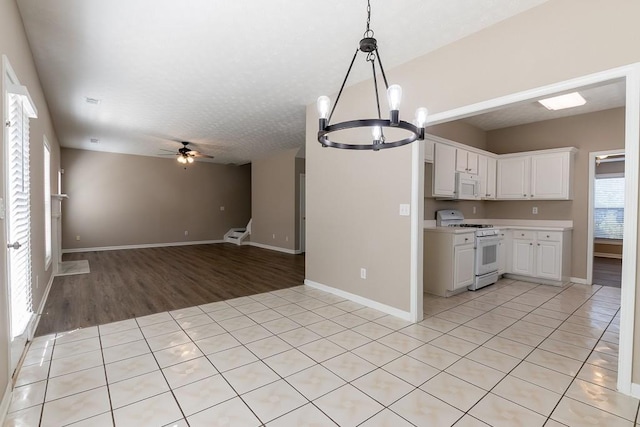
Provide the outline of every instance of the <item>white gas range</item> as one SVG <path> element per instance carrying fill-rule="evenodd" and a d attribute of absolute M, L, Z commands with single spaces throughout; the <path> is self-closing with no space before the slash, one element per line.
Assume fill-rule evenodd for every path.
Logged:
<path fill-rule="evenodd" d="M 488 285 L 495 283 L 499 279 L 498 270 L 498 246 L 502 238 L 499 231 L 489 224 L 482 224 L 464 223 L 464 215 L 459 210 L 441 210 L 436 212 L 436 227 L 446 227 L 454 229 L 472 228 L 476 229 L 474 233 L 475 239 L 474 241 L 475 253 L 474 273 L 475 277 L 472 285 L 468 286 L 468 290 L 476 290 Z"/>

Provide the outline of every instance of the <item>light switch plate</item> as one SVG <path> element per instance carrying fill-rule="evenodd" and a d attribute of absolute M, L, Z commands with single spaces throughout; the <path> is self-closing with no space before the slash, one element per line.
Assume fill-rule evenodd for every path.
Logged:
<path fill-rule="evenodd" d="M 410 205 L 408 204 L 400 204 L 399 211 L 400 216 L 410 216 Z"/>

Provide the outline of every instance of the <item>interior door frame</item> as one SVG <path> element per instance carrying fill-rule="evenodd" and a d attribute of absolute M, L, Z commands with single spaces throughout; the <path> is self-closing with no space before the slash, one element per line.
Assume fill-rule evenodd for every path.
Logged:
<path fill-rule="evenodd" d="M 299 176 L 299 199 L 300 203 L 299 210 L 299 249 L 300 253 L 304 253 L 306 250 L 306 218 L 305 220 L 306 212 L 306 174 L 302 172 Z"/>
<path fill-rule="evenodd" d="M 589 152 L 589 173 L 588 216 L 587 255 L 587 269 L 586 284 L 593 285 L 593 268 L 594 246 L 594 196 L 594 192 L 596 172 L 596 157 L 603 155 L 608 155 L 625 154 L 625 149 L 613 149 L 615 150 L 610 150 L 594 152 Z"/>
<path fill-rule="evenodd" d="M 623 264 L 621 294 L 620 346 L 619 350 L 617 387 L 620 392 L 640 399 L 640 384 L 632 383 L 632 378 L 637 278 L 636 268 L 638 236 L 638 200 L 640 157 L 640 62 L 540 87 L 527 90 L 434 114 L 429 117 L 426 125 L 429 126 L 461 119 L 491 111 L 516 103 L 529 102 L 592 85 L 605 84 L 609 82 L 624 80 L 626 84 L 625 121 L 625 207 L 624 241 L 628 244 L 623 245 Z M 412 196 L 421 197 L 421 205 L 424 206 L 424 189 L 414 182 L 412 186 Z M 423 257 L 423 247 L 412 247 L 412 260 Z M 415 150 L 412 161 L 423 161 Z M 414 286 L 412 282 L 412 291 L 416 290 L 422 291 L 422 286 Z M 412 268 L 421 268 L 418 263 L 412 261 Z M 422 298 L 422 294 L 414 294 L 411 299 Z M 412 229 L 413 236 L 424 231 Z M 419 271 L 414 275 L 421 277 L 423 272 Z"/>

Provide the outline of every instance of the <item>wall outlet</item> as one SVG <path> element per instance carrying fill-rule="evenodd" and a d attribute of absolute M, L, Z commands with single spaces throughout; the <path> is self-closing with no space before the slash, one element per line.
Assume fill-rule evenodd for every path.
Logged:
<path fill-rule="evenodd" d="M 184 232 L 184 236 L 188 236 L 189 233 L 188 230 L 185 230 Z"/>
<path fill-rule="evenodd" d="M 272 234 L 272 239 L 275 239 L 276 238 L 276 234 Z"/>
<path fill-rule="evenodd" d="M 472 209 L 472 213 L 475 214 L 477 213 L 477 209 L 476 206 L 473 206 Z"/>
<path fill-rule="evenodd" d="M 39 287 L 39 277 L 37 274 L 35 280 L 35 286 L 37 290 Z"/>
<path fill-rule="evenodd" d="M 366 268 L 361 268 L 360 271 L 360 278 L 362 279 L 366 279 L 367 277 L 367 272 Z"/>
<path fill-rule="evenodd" d="M 290 241 L 289 240 L 288 236 L 286 236 L 285 239 L 286 242 Z"/>
<path fill-rule="evenodd" d="M 225 207 L 224 206 L 220 206 L 220 211 L 225 211 Z"/>
<path fill-rule="evenodd" d="M 76 241 L 80 241 L 81 239 L 80 240 L 80 235 L 77 235 L 76 237 Z"/>
<path fill-rule="evenodd" d="M 410 205 L 408 204 L 400 204 L 399 211 L 400 216 L 410 216 Z"/>
<path fill-rule="evenodd" d="M 533 207 L 532 210 L 532 214 L 537 215 L 538 213 L 538 207 Z"/>

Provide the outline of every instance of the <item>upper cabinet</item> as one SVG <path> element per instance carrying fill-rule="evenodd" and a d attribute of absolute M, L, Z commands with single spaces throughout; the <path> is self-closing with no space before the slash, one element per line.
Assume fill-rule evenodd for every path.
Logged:
<path fill-rule="evenodd" d="M 456 148 L 456 160 L 455 171 L 472 174 L 478 174 L 478 169 L 479 165 L 478 162 L 479 156 L 477 153 L 458 148 Z"/>
<path fill-rule="evenodd" d="M 433 163 L 434 161 L 434 156 L 435 142 L 431 140 L 427 139 L 424 140 L 425 145 L 424 152 L 425 162 L 429 163 Z"/>
<path fill-rule="evenodd" d="M 497 159 L 497 199 L 540 200 L 570 200 L 573 196 L 572 188 L 575 148 L 568 149 L 546 150 L 537 153 L 515 154 Z"/>
<path fill-rule="evenodd" d="M 480 197 L 483 199 L 490 200 L 495 199 L 496 192 L 496 159 L 483 155 L 478 155 L 478 173 L 480 180 Z"/>
<path fill-rule="evenodd" d="M 455 193 L 456 154 L 456 148 L 442 143 L 436 143 L 434 150 L 433 181 L 433 196 L 440 197 L 454 197 Z"/>

